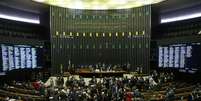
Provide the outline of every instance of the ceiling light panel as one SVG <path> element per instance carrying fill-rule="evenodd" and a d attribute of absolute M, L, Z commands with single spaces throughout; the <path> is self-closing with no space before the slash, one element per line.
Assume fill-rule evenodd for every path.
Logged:
<path fill-rule="evenodd" d="M 127 9 L 132 8 L 139 7 L 147 5 L 155 4 L 166 0 L 32 0 L 36 2 L 37 2 L 51 5 L 56 6 L 72 9 L 84 9 L 95 10 L 99 10 L 116 9 Z"/>

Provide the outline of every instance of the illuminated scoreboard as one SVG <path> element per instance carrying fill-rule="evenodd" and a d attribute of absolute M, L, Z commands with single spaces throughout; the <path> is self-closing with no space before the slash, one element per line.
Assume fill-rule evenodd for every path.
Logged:
<path fill-rule="evenodd" d="M 201 56 L 199 51 L 201 51 L 201 47 L 200 43 L 192 43 L 188 44 L 175 44 L 171 45 L 159 46 L 158 51 L 158 66 L 161 68 L 175 68 L 180 70 L 189 72 L 190 71 L 196 71 L 201 68 L 199 67 L 201 66 L 200 62 L 198 62 L 200 56 Z"/>
<path fill-rule="evenodd" d="M 15 62 L 14 61 L 15 64 L 15 68 L 18 69 L 20 68 L 20 63 L 21 65 L 20 60 L 20 51 L 19 47 L 14 47 L 14 51 L 15 57 L 14 55 L 15 60 L 14 58 Z"/>
<path fill-rule="evenodd" d="M 169 47 L 169 61 L 168 59 L 169 63 L 168 67 L 174 67 L 174 48 L 173 47 Z"/>
<path fill-rule="evenodd" d="M 36 61 L 42 60 L 40 59 L 41 57 L 40 52 L 40 48 L 36 47 L 34 47 L 27 45 L 9 45 L 1 44 L 1 52 L 2 58 L 1 56 L 2 66 L 2 70 L 0 71 L 7 71 L 15 69 L 32 68 L 36 68 L 41 67 L 41 63 Z"/>
<path fill-rule="evenodd" d="M 179 67 L 179 54 L 180 50 L 179 52 L 180 48 L 181 47 L 175 47 L 175 51 L 174 55 L 175 53 L 174 58 L 174 67 L 177 68 Z"/>
<path fill-rule="evenodd" d="M 163 51 L 163 47 L 159 47 L 159 61 L 158 59 L 159 63 L 159 67 L 163 67 L 163 59 L 164 61 L 163 56 L 164 58 Z"/>
<path fill-rule="evenodd" d="M 1 47 L 2 49 L 2 61 L 3 67 L 3 71 L 5 71 L 9 70 L 9 60 L 8 51 L 8 47 L 6 47 L 2 45 Z"/>

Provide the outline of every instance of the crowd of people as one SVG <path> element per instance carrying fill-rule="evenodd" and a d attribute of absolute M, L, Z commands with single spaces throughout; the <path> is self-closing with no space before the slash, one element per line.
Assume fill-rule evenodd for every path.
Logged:
<path fill-rule="evenodd" d="M 123 78 L 108 77 L 102 78 L 97 78 L 93 77 L 88 83 L 87 85 L 83 78 L 81 76 L 80 79 L 75 79 L 73 76 L 68 78 L 65 83 L 62 76 L 57 78 L 56 82 L 56 86 L 53 80 L 51 80 L 51 84 L 47 87 L 47 91 L 46 95 L 48 96 L 50 100 L 55 101 L 59 100 L 62 101 L 113 101 L 122 101 L 122 100 L 126 101 L 130 101 L 135 98 L 135 101 L 144 101 L 144 97 L 141 93 L 142 91 L 153 90 L 159 86 L 159 85 L 173 80 L 172 76 L 170 74 L 166 74 L 166 75 L 163 73 L 159 74 L 155 71 L 152 75 L 145 77 L 137 77 L 133 76 L 130 78 L 125 77 Z"/>
<path fill-rule="evenodd" d="M 162 87 L 163 85 L 168 83 L 174 81 L 174 74 L 172 73 L 165 73 L 163 72 L 159 73 L 155 71 L 148 76 L 133 76 L 128 78 L 127 76 L 123 77 L 110 77 L 98 78 L 94 77 L 90 78 L 90 80 L 86 82 L 85 78 L 79 77 L 79 79 L 72 76 L 67 77 L 67 80 L 64 80 L 63 76 L 61 75 L 57 77 L 56 76 L 56 80 L 50 79 L 50 81 L 49 85 L 47 85 L 40 80 L 38 80 L 35 82 L 24 83 L 20 84 L 20 85 L 24 85 L 25 89 L 33 89 L 37 91 L 39 96 L 46 97 L 47 100 L 52 101 L 134 101 L 145 101 L 145 97 L 143 93 L 149 91 L 156 91 Z M 175 92 L 175 88 L 174 86 L 170 86 L 166 89 L 165 96 L 165 101 L 173 101 L 176 99 Z M 200 99 L 201 97 L 201 86 L 198 84 L 193 90 L 191 95 L 189 95 L 189 101 L 193 101 L 196 99 Z M 19 85 L 17 82 L 13 82 L 14 84 L 12 85 Z M 182 96 L 181 99 L 183 99 Z"/>
<path fill-rule="evenodd" d="M 189 97 L 190 101 L 197 100 L 201 100 L 201 84 L 200 86 L 199 82 L 193 90 L 192 93 Z"/>

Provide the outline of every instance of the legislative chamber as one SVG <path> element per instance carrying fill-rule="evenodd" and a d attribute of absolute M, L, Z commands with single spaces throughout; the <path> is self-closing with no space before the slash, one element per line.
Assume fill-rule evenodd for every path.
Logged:
<path fill-rule="evenodd" d="M 0 101 L 200 101 L 201 99 L 201 5 L 201 0 L 0 0 Z"/>

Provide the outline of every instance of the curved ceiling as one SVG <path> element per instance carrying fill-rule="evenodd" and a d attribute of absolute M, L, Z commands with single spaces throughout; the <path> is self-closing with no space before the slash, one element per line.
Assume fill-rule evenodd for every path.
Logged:
<path fill-rule="evenodd" d="M 61 7 L 72 9 L 79 9 L 96 10 L 101 10 L 118 9 L 127 9 L 132 8 L 139 7 L 147 5 L 155 4 L 166 0 L 32 0 L 36 2 L 37 2 L 51 5 Z"/>
<path fill-rule="evenodd" d="M 201 0 L 167 0 L 165 1 L 153 6 L 153 9 L 160 13 L 167 13 L 176 11 L 190 8 L 200 6 L 201 4 Z"/>
<path fill-rule="evenodd" d="M 1 6 L 1 5 L 12 8 L 28 12 L 35 13 L 40 13 L 47 12 L 49 10 L 49 6 L 44 4 L 34 2 L 31 0 L 0 0 L 0 8 Z M 163 13 L 172 12 L 176 10 L 178 10 L 190 7 L 197 6 L 201 4 L 201 0 L 166 0 L 166 1 L 156 4 L 155 4 L 152 6 L 155 11 L 159 13 Z"/>
<path fill-rule="evenodd" d="M 8 7 L 14 9 L 23 11 L 33 13 L 39 14 L 45 12 L 46 12 L 50 9 L 48 7 L 50 6 L 34 2 L 30 0 L 0 0 L 0 8 L 1 6 Z"/>

